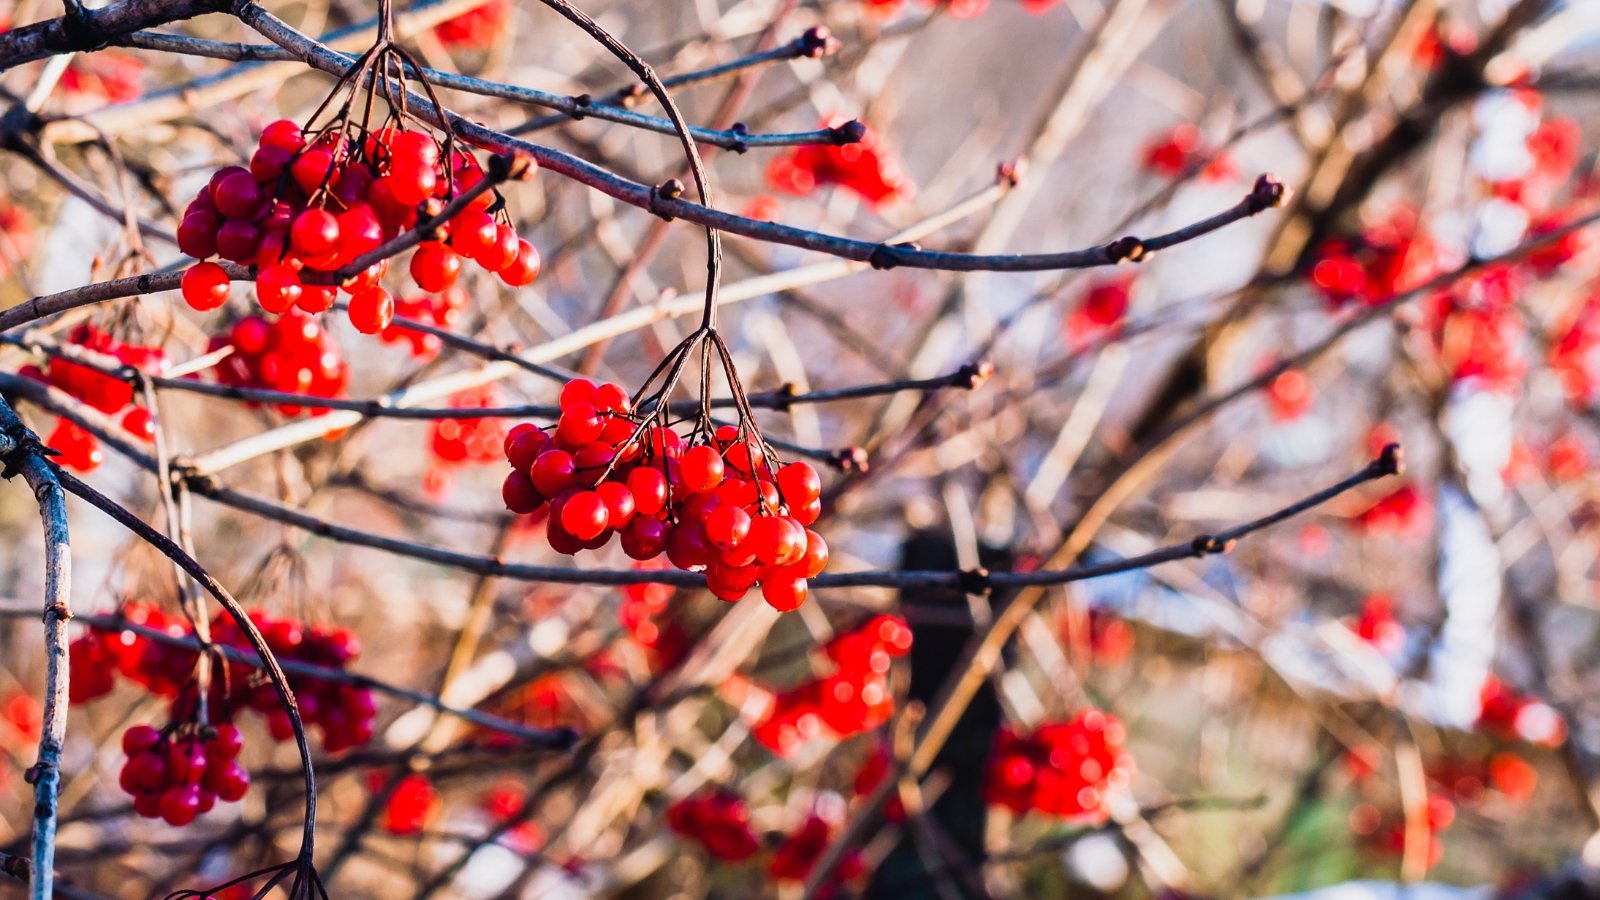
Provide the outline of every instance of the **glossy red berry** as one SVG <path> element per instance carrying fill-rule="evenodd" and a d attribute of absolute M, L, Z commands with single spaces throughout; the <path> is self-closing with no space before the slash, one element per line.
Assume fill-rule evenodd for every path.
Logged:
<path fill-rule="evenodd" d="M 560 521 L 564 529 L 574 537 L 581 541 L 591 540 L 606 530 L 609 521 L 606 505 L 599 495 L 592 491 L 581 491 L 567 499 L 561 508 Z"/>
<path fill-rule="evenodd" d="M 633 496 L 636 510 L 641 516 L 657 516 L 665 507 L 668 497 L 668 480 L 659 468 L 641 466 L 630 471 L 627 477 L 627 484 Z"/>
<path fill-rule="evenodd" d="M 713 448 L 707 445 L 698 445 L 685 451 L 680 461 L 684 489 L 692 493 L 699 493 L 712 490 L 722 481 L 725 467 L 721 455 Z"/>
<path fill-rule="evenodd" d="M 187 303 L 193 308 L 200 311 L 208 311 L 216 309 L 225 304 L 229 296 L 230 280 L 225 270 L 215 263 L 202 262 L 190 267 L 183 276 L 180 283 L 181 293 Z"/>
<path fill-rule="evenodd" d="M 295 252 L 308 257 L 316 256 L 328 252 L 339 244 L 341 234 L 339 220 L 334 214 L 324 209 L 313 208 L 304 211 L 294 218 L 290 228 L 290 241 Z"/>
<path fill-rule="evenodd" d="M 763 599 L 777 611 L 786 612 L 798 609 L 805 601 L 808 595 L 808 583 L 805 579 L 779 576 L 764 579 L 761 586 Z"/>
<path fill-rule="evenodd" d="M 392 323 L 395 310 L 394 297 L 383 287 L 375 286 L 360 291 L 351 297 L 348 306 L 348 311 L 351 323 L 359 332 L 370 335 L 379 334 Z"/>
<path fill-rule="evenodd" d="M 429 292 L 441 292 L 450 288 L 459 276 L 461 269 L 460 257 L 442 243 L 431 241 L 420 244 L 410 263 L 409 270 L 412 278 L 419 287 Z"/>

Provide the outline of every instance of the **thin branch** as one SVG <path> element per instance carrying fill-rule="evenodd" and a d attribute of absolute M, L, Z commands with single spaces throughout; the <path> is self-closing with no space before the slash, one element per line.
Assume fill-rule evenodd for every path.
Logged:
<path fill-rule="evenodd" d="M 70 540 L 63 488 L 45 458 L 45 448 L 5 401 L 0 398 L 0 476 L 22 475 L 32 490 L 38 504 L 44 531 L 45 594 L 42 612 L 46 658 L 46 680 L 38 758 L 27 774 L 34 788 L 31 898 L 46 900 L 53 896 L 55 849 L 61 757 L 66 735 L 70 670 L 66 625 L 72 614 L 69 606 L 71 575 Z"/>
<path fill-rule="evenodd" d="M 1262 175 L 1248 194 L 1227 210 L 1193 224 L 1151 238 L 1125 237 L 1085 249 L 1039 254 L 974 254 L 924 250 L 911 246 L 861 241 L 744 217 L 686 200 L 675 190 L 652 187 L 621 177 L 572 155 L 508 136 L 449 112 L 443 122 L 417 97 L 418 115 L 438 126 L 447 126 L 465 141 L 492 152 L 530 154 L 543 168 L 664 218 L 680 218 L 716 231 L 803 248 L 865 263 L 881 269 L 902 267 L 958 271 L 1035 271 L 1097 267 L 1147 259 L 1149 254 L 1190 241 L 1283 203 L 1288 191 L 1271 175 Z M 321 45 L 253 3 L 242 3 L 237 11 L 242 21 L 275 43 L 295 53 L 312 66 L 337 76 L 352 68 L 344 56 Z"/>

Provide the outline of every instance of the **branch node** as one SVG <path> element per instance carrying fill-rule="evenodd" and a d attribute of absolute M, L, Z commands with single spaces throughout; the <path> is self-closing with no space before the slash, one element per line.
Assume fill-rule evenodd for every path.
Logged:
<path fill-rule="evenodd" d="M 778 389 L 773 392 L 773 406 L 776 411 L 788 412 L 792 407 L 793 398 L 799 394 L 798 387 L 793 381 L 782 383 Z"/>
<path fill-rule="evenodd" d="M 921 249 L 920 245 L 915 242 L 908 241 L 891 245 L 887 244 L 878 244 L 869 255 L 867 261 L 872 268 L 878 270 L 887 270 L 896 267 L 899 263 L 893 258 L 898 250 L 906 250 L 917 251 Z"/>
<path fill-rule="evenodd" d="M 685 189 L 684 183 L 676 178 L 671 178 L 651 188 L 648 207 L 651 213 L 666 221 L 672 221 L 675 217 L 660 210 L 660 204 L 662 200 L 675 200 L 681 197 Z"/>
<path fill-rule="evenodd" d="M 1134 236 L 1126 236 L 1111 242 L 1105 246 L 1105 255 L 1108 262 L 1116 264 L 1127 262 L 1141 262 L 1147 255 L 1146 249 L 1142 240 Z"/>
<path fill-rule="evenodd" d="M 1001 163 L 997 166 L 996 175 L 997 181 L 1000 185 L 1009 189 L 1017 187 L 1026 173 L 1028 166 L 1026 158 L 1018 157 Z"/>
<path fill-rule="evenodd" d="M 844 472 L 864 473 L 870 470 L 870 462 L 868 452 L 860 446 L 854 446 L 837 451 L 832 461 L 837 469 Z"/>
<path fill-rule="evenodd" d="M 958 574 L 958 586 L 963 593 L 974 596 L 985 597 L 990 595 L 993 587 L 988 569 L 980 566 L 975 568 L 961 570 Z"/>
<path fill-rule="evenodd" d="M 575 108 L 569 111 L 569 115 L 573 120 L 582 121 L 585 117 L 583 110 L 593 104 L 593 98 L 591 94 L 586 93 L 572 96 L 571 100 Z"/>
<path fill-rule="evenodd" d="M 961 367 L 952 377 L 951 386 L 973 391 L 980 386 L 992 376 L 995 370 L 993 363 L 985 359 L 973 363 L 969 363 Z"/>
<path fill-rule="evenodd" d="M 1214 554 L 1224 554 L 1230 552 L 1234 545 L 1233 541 L 1223 541 L 1211 535 L 1198 535 L 1191 542 L 1191 551 L 1197 557 L 1202 557 Z"/>
<path fill-rule="evenodd" d="M 495 153 L 489 157 L 488 175 L 494 182 L 503 182 L 513 180 L 526 180 L 531 174 L 534 168 L 534 162 L 531 156 L 521 151 L 508 154 Z"/>

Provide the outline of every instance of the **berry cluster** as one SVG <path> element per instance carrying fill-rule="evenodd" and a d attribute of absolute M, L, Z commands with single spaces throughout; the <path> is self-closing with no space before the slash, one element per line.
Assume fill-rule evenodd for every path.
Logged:
<path fill-rule="evenodd" d="M 824 647 L 825 656 L 836 665 L 833 672 L 778 694 L 766 715 L 754 727 L 752 736 L 773 752 L 787 758 L 807 739 L 827 737 L 837 741 L 885 725 L 892 714 L 894 702 L 887 677 L 893 658 L 906 654 L 912 645 L 912 633 L 904 620 L 892 615 L 878 615 L 855 630 L 837 636 Z"/>
<path fill-rule="evenodd" d="M 341 126 L 312 135 L 291 121 L 280 120 L 265 126 L 249 165 L 220 168 L 190 203 L 177 233 L 181 251 L 200 260 L 218 256 L 237 263 L 257 265 L 256 296 L 262 310 L 278 314 L 295 307 L 312 314 L 331 309 L 340 288 L 348 294 L 350 322 L 362 333 L 377 334 L 389 326 L 394 314 L 394 298 L 381 284 L 388 260 L 376 262 L 334 287 L 327 277 L 411 228 L 451 199 L 489 177 L 472 155 L 442 146 L 430 132 L 391 126 L 370 132 Z M 409 276 L 422 291 L 443 292 L 456 283 L 466 256 L 514 287 L 531 283 L 541 267 L 538 253 L 495 209 L 496 191 L 480 192 L 467 207 L 427 236 L 409 262 Z M 201 311 L 219 308 L 229 297 L 229 276 L 220 265 L 203 261 L 187 270 L 180 285 L 186 302 Z"/>
<path fill-rule="evenodd" d="M 121 788 L 132 797 L 134 810 L 145 818 L 160 818 L 176 828 L 187 825 L 199 815 L 211 810 L 217 801 L 236 802 L 243 798 L 251 781 L 247 770 L 236 760 L 243 747 L 243 734 L 229 722 L 209 728 L 184 728 L 185 733 L 165 732 L 147 725 L 134 725 L 125 731 L 120 742 L 127 759 L 118 777 Z"/>
<path fill-rule="evenodd" d="M 121 414 L 120 423 L 123 430 L 146 442 L 154 439 L 154 419 L 148 409 L 135 405 L 134 386 L 128 382 L 89 366 L 64 357 L 52 357 L 42 366 L 24 366 L 19 374 L 44 382 L 109 415 Z M 165 352 L 159 347 L 125 343 L 93 325 L 83 324 L 72 330 L 68 337 L 68 343 L 147 373 L 160 373 L 166 366 Z M 97 467 L 102 459 L 97 440 L 92 433 L 63 418 L 59 420 L 46 444 L 58 452 L 58 463 L 87 473 Z"/>
<path fill-rule="evenodd" d="M 832 841 L 835 824 L 813 811 L 799 827 L 789 834 L 775 850 L 768 868 L 769 875 L 778 881 L 803 882 L 807 880 L 819 859 Z M 820 898 L 835 897 L 852 882 L 867 872 L 860 851 L 852 848 L 842 855 L 828 882 L 815 895 Z"/>
<path fill-rule="evenodd" d="M 436 789 L 424 775 L 417 773 L 403 775 L 394 785 L 385 804 L 379 823 L 384 830 L 394 835 L 407 836 L 420 834 L 428 822 L 436 813 L 440 805 L 440 798 Z M 384 772 L 373 771 L 368 774 L 368 788 L 376 795 L 387 788 L 387 778 Z"/>
<path fill-rule="evenodd" d="M 501 779 L 485 791 L 481 799 L 483 809 L 497 825 L 515 819 L 519 819 L 500 839 L 500 843 L 519 853 L 526 854 L 535 854 L 547 844 L 548 836 L 538 821 L 523 816 L 528 802 L 528 791 L 525 785 L 514 777 L 508 776 Z"/>
<path fill-rule="evenodd" d="M 33 231 L 28 219 L 21 208 L 0 201 L 0 278 L 8 277 L 15 263 L 26 258 L 32 251 L 34 243 Z"/>
<path fill-rule="evenodd" d="M 70 643 L 72 674 L 69 689 L 72 703 L 91 701 L 112 692 L 118 674 L 154 695 L 170 699 L 175 710 L 196 709 L 198 688 L 193 677 L 198 654 L 190 649 L 151 641 L 128 629 L 106 634 L 92 629 Z M 372 737 L 377 701 L 369 688 L 302 675 L 288 676 L 305 724 L 321 726 L 324 748 L 332 753 L 364 744 Z M 360 651 L 354 634 L 344 629 L 308 627 L 297 621 L 252 610 L 250 617 L 278 660 L 294 660 L 342 671 Z M 241 662 L 229 661 L 225 678 L 220 674 L 212 679 L 207 700 L 213 710 L 237 705 L 257 710 L 266 717 L 269 735 L 279 742 L 293 738 L 292 722 L 272 686 L 255 669 Z M 123 620 L 177 637 L 193 636 L 189 622 L 149 604 L 133 602 L 122 607 Z M 246 637 L 231 618 L 220 615 L 211 622 L 211 641 L 254 656 Z"/>
<path fill-rule="evenodd" d="M 1329 240 L 1323 244 L 1309 274 L 1313 285 L 1323 294 L 1329 308 L 1338 311 L 1354 300 L 1364 304 L 1379 303 L 1400 292 L 1421 284 L 1439 272 L 1439 257 L 1441 250 L 1421 227 L 1417 212 L 1409 207 L 1396 207 L 1386 216 L 1363 229 L 1358 236 Z"/>
<path fill-rule="evenodd" d="M 953 19 L 969 19 L 978 16 L 988 8 L 990 0 L 922 0 L 922 5 L 931 10 L 942 10 L 944 14 Z M 893 15 L 905 6 L 905 0 L 864 0 L 869 10 L 878 16 L 885 17 Z M 1020 6 L 1026 12 L 1032 15 L 1043 14 L 1058 4 L 1062 0 L 1021 0 Z"/>
<path fill-rule="evenodd" d="M 1229 181 L 1239 178 L 1239 168 L 1227 152 L 1213 152 L 1205 147 L 1200 129 L 1192 123 L 1181 123 L 1146 144 L 1143 153 L 1142 164 L 1147 171 L 1168 178 L 1178 178 L 1206 159 L 1197 174 L 1201 181 L 1213 183 Z"/>
<path fill-rule="evenodd" d="M 1400 537 L 1410 539 L 1418 539 L 1426 534 L 1432 523 L 1432 503 L 1429 497 L 1414 484 L 1407 483 L 1397 488 L 1378 499 L 1356 516 L 1355 522 L 1367 535 L 1378 537 Z"/>
<path fill-rule="evenodd" d="M 863 760 L 852 780 L 852 790 L 857 797 L 866 797 L 872 794 L 890 773 L 893 762 L 892 752 L 886 744 L 878 742 Z M 906 811 L 899 792 L 891 792 L 883 807 L 883 815 L 887 822 L 898 823 L 906 820 Z"/>
<path fill-rule="evenodd" d="M 1404 646 L 1406 634 L 1404 627 L 1394 615 L 1394 598 L 1387 594 L 1374 592 L 1364 598 L 1361 609 L 1351 624 L 1351 631 L 1383 655 L 1392 656 Z"/>
<path fill-rule="evenodd" d="M 757 854 L 762 846 L 751 826 L 750 810 L 743 797 L 729 792 L 717 792 L 709 795 L 684 798 L 672 804 L 667 810 L 666 820 L 671 830 L 684 837 L 697 841 L 711 857 L 724 862 L 740 862 Z"/>
<path fill-rule="evenodd" d="M 1131 778 L 1134 759 L 1122 749 L 1126 729 L 1115 718 L 1093 709 L 1081 712 L 1070 721 L 1044 723 L 1025 734 L 1005 725 L 999 733 L 989 761 L 985 790 L 988 801 L 1020 814 L 1032 809 L 1053 816 L 1071 819 L 1101 820 L 1105 815 L 1108 793 L 1127 784 Z"/>
<path fill-rule="evenodd" d="M 548 431 L 526 422 L 508 432 L 503 449 L 513 469 L 503 485 L 503 500 L 510 511 L 526 515 L 549 507 L 547 538 L 552 549 L 565 554 L 604 547 L 616 534 L 626 555 L 642 562 L 663 554 L 680 569 L 706 572 L 709 589 L 719 598 L 733 603 L 759 582 L 764 600 L 782 612 L 798 608 L 808 596 L 808 579 L 823 571 L 829 557 L 826 542 L 807 527 L 820 516 L 821 480 L 811 465 L 800 461 L 776 468 L 759 442 L 730 424 L 710 433 L 697 429 L 687 444 L 676 432 L 658 423 L 642 424 L 629 415 L 632 401 L 619 386 L 578 379 L 567 383 L 560 394 L 560 421 Z"/>
<path fill-rule="evenodd" d="M 90 100 L 97 106 L 109 103 L 121 103 L 138 99 L 142 94 L 145 63 L 135 56 L 116 52 L 102 52 L 91 54 L 81 54 L 74 56 L 62 75 L 59 83 L 63 92 L 75 98 Z"/>
<path fill-rule="evenodd" d="M 503 457 L 507 431 L 505 420 L 495 417 L 473 417 L 469 418 L 446 418 L 434 420 L 429 428 L 429 452 L 434 465 L 427 475 L 426 483 L 430 496 L 440 496 L 447 492 L 456 469 L 465 465 L 490 463 Z M 498 393 L 491 385 L 458 394 L 451 398 L 450 407 L 458 409 L 478 409 L 493 408 L 500 405 Z"/>
<path fill-rule="evenodd" d="M 767 171 L 767 182 L 778 190 L 798 196 L 809 196 L 820 186 L 834 184 L 849 190 L 874 207 L 897 198 L 909 198 L 914 192 L 913 186 L 897 162 L 882 145 L 874 132 L 866 129 L 858 142 L 844 145 L 809 144 L 800 146 L 772 160 Z M 845 121 L 841 118 L 824 121 L 823 128 L 839 127 Z"/>
<path fill-rule="evenodd" d="M 479 50 L 491 47 L 507 26 L 510 17 L 511 5 L 507 0 L 490 0 L 484 4 L 436 25 L 432 33 L 445 46 L 452 49 Z"/>
<path fill-rule="evenodd" d="M 1480 711 L 1477 723 L 1478 728 L 1504 739 L 1525 741 L 1546 746 L 1556 746 L 1566 739 L 1567 732 L 1566 725 L 1559 712 L 1547 704 L 1522 694 L 1491 674 L 1480 688 Z"/>
<path fill-rule="evenodd" d="M 255 315 L 246 316 L 235 323 L 226 336 L 216 336 L 211 339 L 211 351 L 231 347 L 233 351 L 217 365 L 217 378 L 224 384 L 239 387 L 259 388 L 331 398 L 344 396 L 350 371 L 341 349 L 330 334 L 310 314 L 290 309 L 274 321 Z M 293 404 L 279 404 L 277 410 L 288 417 L 305 413 L 320 415 L 327 412 L 326 407 L 304 407 Z"/>
<path fill-rule="evenodd" d="M 396 297 L 394 316 L 447 329 L 456 324 L 464 313 L 469 299 L 465 289 L 458 285 L 437 294 L 422 294 L 412 297 Z M 443 344 L 437 335 L 392 323 L 379 334 L 385 344 L 404 342 L 408 344 L 412 357 L 419 361 L 428 361 L 436 357 Z"/>
<path fill-rule="evenodd" d="M 1120 330 L 1129 306 L 1131 293 L 1135 278 L 1131 274 L 1112 278 L 1094 283 L 1084 293 L 1079 301 L 1066 315 L 1063 325 L 1068 344 L 1075 348 L 1081 348 L 1093 341 L 1116 336 Z"/>
<path fill-rule="evenodd" d="M 669 620 L 664 625 L 656 620 L 666 609 L 675 592 L 669 585 L 647 584 L 630 584 L 624 588 L 623 600 L 618 609 L 619 624 L 633 642 L 647 651 L 655 669 L 676 665 L 691 647 L 688 637 L 680 623 Z M 640 569 L 663 568 L 664 562 L 657 560 L 635 564 Z"/>
<path fill-rule="evenodd" d="M 1314 397 L 1311 380 L 1303 370 L 1289 369 L 1271 379 L 1266 388 L 1269 415 L 1277 422 L 1290 422 L 1300 419 L 1312 408 Z"/>
<path fill-rule="evenodd" d="M 377 710 L 376 697 L 368 687 L 316 677 L 291 674 L 287 677 L 306 728 L 320 727 L 323 746 L 327 752 L 334 753 L 364 745 L 372 738 Z M 307 626 L 296 620 L 279 618 L 258 610 L 248 614 L 275 657 L 282 661 L 290 660 L 343 671 L 360 653 L 360 644 L 353 631 L 335 627 Z M 243 697 L 245 704 L 266 716 L 268 733 L 275 741 L 289 741 L 294 735 L 291 721 L 270 684 L 261 681 Z M 231 618 L 219 618 L 213 625 L 213 641 L 240 646 L 246 644 L 243 634 Z M 242 663 L 230 663 L 230 682 L 247 685 L 253 670 Z"/>

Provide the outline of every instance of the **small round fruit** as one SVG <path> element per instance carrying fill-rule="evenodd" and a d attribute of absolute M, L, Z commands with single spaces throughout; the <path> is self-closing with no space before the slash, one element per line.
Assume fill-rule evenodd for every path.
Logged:
<path fill-rule="evenodd" d="M 208 311 L 216 309 L 225 304 L 230 292 L 230 280 L 226 271 L 216 263 L 203 262 L 190 267 L 181 278 L 180 289 L 182 296 L 191 307 L 199 311 Z"/>
<path fill-rule="evenodd" d="M 562 505 L 560 519 L 562 525 L 565 530 L 580 541 L 588 541 L 594 539 L 607 529 L 609 517 L 606 505 L 597 493 L 590 491 L 581 491 L 571 497 Z"/>
<path fill-rule="evenodd" d="M 786 612 L 798 609 L 805 601 L 808 595 L 808 581 L 803 579 L 779 576 L 766 578 L 761 585 L 763 599 L 777 611 Z"/>
<path fill-rule="evenodd" d="M 361 333 L 371 335 L 379 334 L 392 323 L 395 311 L 394 299 L 390 292 L 380 286 L 374 286 L 360 291 L 352 296 L 348 304 L 348 312 L 352 325 Z"/>
<path fill-rule="evenodd" d="M 714 489 L 723 479 L 725 468 L 721 455 L 713 448 L 707 445 L 698 445 L 685 451 L 680 461 L 684 488 L 691 493 L 700 493 Z"/>
<path fill-rule="evenodd" d="M 409 270 L 412 278 L 419 287 L 428 292 L 441 292 L 450 288 L 461 274 L 461 257 L 440 242 L 431 241 L 420 244 L 410 263 Z"/>

